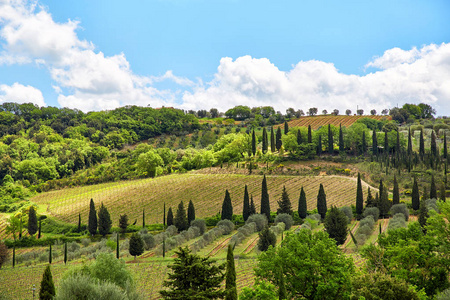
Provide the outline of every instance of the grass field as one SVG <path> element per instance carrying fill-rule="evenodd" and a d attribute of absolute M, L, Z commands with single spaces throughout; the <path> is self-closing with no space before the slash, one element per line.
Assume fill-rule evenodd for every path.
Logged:
<path fill-rule="evenodd" d="M 302 126 L 307 127 L 310 125 L 313 130 L 315 130 L 322 126 L 330 124 L 339 127 L 340 123 L 343 126 L 348 127 L 350 126 L 359 119 L 364 118 L 369 118 L 377 120 L 381 120 L 384 118 L 390 119 L 390 116 L 384 116 L 376 115 L 374 116 L 370 115 L 356 116 L 337 115 L 339 116 L 329 115 L 318 115 L 316 116 L 311 116 L 303 117 L 289 121 L 288 123 L 289 127 L 300 127 Z M 284 126 L 280 125 L 278 126 Z"/>

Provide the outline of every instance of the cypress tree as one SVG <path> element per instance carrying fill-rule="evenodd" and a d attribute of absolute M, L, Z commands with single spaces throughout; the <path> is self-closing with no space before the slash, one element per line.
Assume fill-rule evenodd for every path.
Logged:
<path fill-rule="evenodd" d="M 98 228 L 99 232 L 103 237 L 107 235 L 105 234 L 108 234 L 111 228 L 112 224 L 111 218 L 109 213 L 107 209 L 102 202 L 98 215 Z"/>
<path fill-rule="evenodd" d="M 13 269 L 15 266 L 15 261 L 16 263 L 15 254 L 15 245 L 13 245 L 13 252 L 12 263 Z"/>
<path fill-rule="evenodd" d="M 248 191 L 247 185 L 245 185 L 244 192 L 243 209 L 243 217 L 244 221 L 248 221 L 247 220 L 251 213 L 250 210 L 250 203 Z"/>
<path fill-rule="evenodd" d="M 435 182 L 434 175 L 431 176 L 430 193 L 430 199 L 437 199 L 437 192 Z"/>
<path fill-rule="evenodd" d="M 298 128 L 297 133 L 297 145 L 301 145 L 302 143 L 302 139 L 301 132 L 300 128 Z"/>
<path fill-rule="evenodd" d="M 180 201 L 174 220 L 174 224 L 177 228 L 179 232 L 183 231 L 188 229 L 189 225 L 187 220 L 186 211 L 184 207 L 183 201 Z"/>
<path fill-rule="evenodd" d="M 411 130 L 409 127 L 408 134 L 408 145 L 407 152 L 408 156 L 411 156 L 412 154 L 412 141 Z"/>
<path fill-rule="evenodd" d="M 307 207 L 306 194 L 305 194 L 303 186 L 301 188 L 299 199 L 298 209 L 298 213 L 299 217 L 303 219 L 306 218 L 307 214 Z"/>
<path fill-rule="evenodd" d="M 312 132 L 311 125 L 308 125 L 308 143 L 312 143 Z"/>
<path fill-rule="evenodd" d="M 277 211 L 277 214 L 284 214 L 282 213 L 288 214 L 292 214 L 292 209 L 291 204 L 288 193 L 287 192 L 285 186 L 283 186 L 283 191 L 281 197 L 282 198 L 278 201 L 278 205 L 279 207 Z"/>
<path fill-rule="evenodd" d="M 167 214 L 167 226 L 175 225 L 174 224 L 174 220 L 173 213 L 171 207 L 170 207 Z"/>
<path fill-rule="evenodd" d="M 53 263 L 52 262 L 52 244 L 50 244 L 49 247 L 49 264 Z"/>
<path fill-rule="evenodd" d="M 88 221 L 88 230 L 91 235 L 95 235 L 97 231 L 97 215 L 93 199 L 91 199 L 90 204 L 89 216 Z"/>
<path fill-rule="evenodd" d="M 417 177 L 414 177 L 414 181 L 411 195 L 412 199 L 412 207 L 414 210 L 418 210 L 420 205 L 420 197 L 419 193 L 418 184 L 416 178 Z"/>
<path fill-rule="evenodd" d="M 41 237 L 41 219 L 39 219 L 39 224 L 38 235 L 38 239 L 42 238 Z"/>
<path fill-rule="evenodd" d="M 253 200 L 253 196 L 251 195 L 250 210 L 250 215 L 256 214 L 256 208 Z"/>
<path fill-rule="evenodd" d="M 262 183 L 261 202 L 261 214 L 267 215 L 266 216 L 268 221 L 270 222 L 270 205 L 269 196 L 267 188 L 266 176 L 264 174 L 264 177 Z"/>
<path fill-rule="evenodd" d="M 333 134 L 331 128 L 331 124 L 328 124 L 328 150 L 329 154 L 333 154 L 334 150 L 333 141 Z"/>
<path fill-rule="evenodd" d="M 135 261 L 137 256 L 141 255 L 144 251 L 144 243 L 141 237 L 138 233 L 134 233 L 130 238 L 129 243 L 129 251 L 130 255 L 134 256 Z"/>
<path fill-rule="evenodd" d="M 254 129 L 253 128 L 252 135 L 252 151 L 253 157 L 256 153 L 256 138 Z"/>
<path fill-rule="evenodd" d="M 399 189 L 398 184 L 395 173 L 394 175 L 393 188 L 393 205 L 399 204 L 400 202 Z"/>
<path fill-rule="evenodd" d="M 425 152 L 424 141 L 424 139 L 423 130 L 420 131 L 419 148 L 419 153 L 422 160 L 423 160 Z"/>
<path fill-rule="evenodd" d="M 363 193 L 361 179 L 360 173 L 358 173 L 357 183 L 356 200 L 356 214 L 358 219 L 360 219 L 363 212 L 363 206 L 364 202 L 363 197 Z"/>
<path fill-rule="evenodd" d="M 368 187 L 368 192 L 366 200 L 366 207 L 371 207 L 375 206 L 374 201 L 374 199 L 371 193 L 370 187 Z"/>
<path fill-rule="evenodd" d="M 163 228 L 165 231 L 166 225 L 166 206 L 164 201 L 163 208 Z"/>
<path fill-rule="evenodd" d="M 418 221 L 421 226 L 423 231 L 426 232 L 425 226 L 427 222 L 428 216 L 429 218 L 428 211 L 428 210 L 425 203 L 425 199 L 422 199 L 420 202 L 419 214 Z"/>
<path fill-rule="evenodd" d="M 384 185 L 382 179 L 380 179 L 379 188 L 379 194 L 381 198 L 381 195 L 383 192 Z"/>
<path fill-rule="evenodd" d="M 233 248 L 229 243 L 228 247 L 227 256 L 226 269 L 226 273 L 225 278 L 226 276 L 225 292 L 226 294 L 225 299 L 228 300 L 237 300 L 238 298 L 237 294 L 236 281 L 236 275 L 234 257 L 233 252 Z"/>
<path fill-rule="evenodd" d="M 444 131 L 443 144 L 443 155 L 444 159 L 447 159 L 448 154 L 447 151 L 447 146 L 446 135 L 446 131 Z"/>
<path fill-rule="evenodd" d="M 447 201 L 446 200 L 446 191 L 445 184 L 446 183 L 442 182 L 440 188 L 440 195 L 439 199 L 443 202 Z"/>
<path fill-rule="evenodd" d="M 322 219 L 324 219 L 326 215 L 327 209 L 326 196 L 322 183 L 320 185 L 318 194 L 317 199 L 317 206 L 318 212 L 321 216 Z"/>
<path fill-rule="evenodd" d="M 188 220 L 188 224 L 190 225 L 192 221 L 194 221 L 196 219 L 195 212 L 195 208 L 193 203 L 192 200 L 190 200 L 188 206 L 187 216 Z"/>
<path fill-rule="evenodd" d="M 120 228 L 122 233 L 125 234 L 128 226 L 128 217 L 125 213 L 124 215 L 120 215 L 119 220 L 119 228 Z"/>
<path fill-rule="evenodd" d="M 279 288 L 278 292 L 279 300 L 283 300 L 287 299 L 287 294 L 284 277 L 283 270 L 283 268 L 281 264 L 279 275 Z"/>
<path fill-rule="evenodd" d="M 271 148 L 271 152 L 274 153 L 276 148 L 275 147 L 275 139 L 274 134 L 273 127 L 271 127 L 271 138 L 270 142 Z"/>
<path fill-rule="evenodd" d="M 339 150 L 340 152 L 344 152 L 345 148 L 344 149 L 344 144 L 343 133 L 341 124 L 340 123 L 339 132 Z"/>
<path fill-rule="evenodd" d="M 367 146 L 366 139 L 365 131 L 363 131 L 362 134 L 362 154 L 366 154 L 367 150 Z"/>
<path fill-rule="evenodd" d="M 378 147 L 376 131 L 375 127 L 374 127 L 372 135 L 372 154 L 375 156 L 379 155 L 378 154 Z"/>
<path fill-rule="evenodd" d="M 397 156 L 399 155 L 400 151 L 400 141 L 399 130 L 397 130 L 396 146 L 395 152 Z"/>
<path fill-rule="evenodd" d="M 332 206 L 329 211 L 328 211 L 324 220 L 324 226 L 326 231 L 329 235 L 329 237 L 335 240 L 337 245 L 342 245 L 345 241 L 347 237 L 348 232 L 347 227 L 348 219 L 343 211 L 342 211 L 335 206 Z"/>
<path fill-rule="evenodd" d="M 391 207 L 391 203 L 388 198 L 388 191 L 386 187 L 383 187 L 382 192 L 380 195 L 380 202 L 378 207 L 380 212 L 380 217 L 385 218 L 389 216 L 389 211 Z"/>
<path fill-rule="evenodd" d="M 282 145 L 281 137 L 282 135 L 280 127 L 278 127 L 276 134 L 276 147 L 277 151 L 279 151 Z"/>
<path fill-rule="evenodd" d="M 116 258 L 119 259 L 120 255 L 119 239 L 119 234 L 117 234 L 116 237 Z"/>
<path fill-rule="evenodd" d="M 81 215 L 79 212 L 78 225 L 77 232 L 81 232 Z"/>
<path fill-rule="evenodd" d="M 317 152 L 318 153 L 316 154 L 320 156 L 322 152 L 322 142 L 321 135 L 319 135 L 318 138 Z"/>
<path fill-rule="evenodd" d="M 221 218 L 222 220 L 227 219 L 231 221 L 232 219 L 233 213 L 233 209 L 230 195 L 228 191 L 229 190 L 226 190 L 224 200 L 222 206 Z"/>
<path fill-rule="evenodd" d="M 430 149 L 432 157 L 436 157 L 438 153 L 437 154 L 436 137 L 434 130 L 433 129 L 431 136 Z"/>
<path fill-rule="evenodd" d="M 389 149 L 388 136 L 388 132 L 386 131 L 385 130 L 384 146 L 384 152 L 387 156 L 389 153 Z"/>
<path fill-rule="evenodd" d="M 289 131 L 289 127 L 287 121 L 285 121 L 284 124 L 284 134 L 287 135 Z"/>
<path fill-rule="evenodd" d="M 55 288 L 50 267 L 48 264 L 43 274 L 39 292 L 39 299 L 42 300 L 49 300 L 53 299 L 56 294 Z"/>
<path fill-rule="evenodd" d="M 22 220 L 22 216 L 21 214 L 19 225 L 19 241 L 22 237 L 22 228 L 23 224 Z"/>
<path fill-rule="evenodd" d="M 38 229 L 38 225 L 36 213 L 34 206 L 31 206 L 29 210 L 28 223 L 28 233 L 32 236 L 36 233 Z"/>
<path fill-rule="evenodd" d="M 64 247 L 64 263 L 67 264 L 67 242 L 65 242 Z"/>
<path fill-rule="evenodd" d="M 267 131 L 265 127 L 263 129 L 262 149 L 262 152 L 265 153 L 267 152 L 268 148 L 268 144 Z"/>

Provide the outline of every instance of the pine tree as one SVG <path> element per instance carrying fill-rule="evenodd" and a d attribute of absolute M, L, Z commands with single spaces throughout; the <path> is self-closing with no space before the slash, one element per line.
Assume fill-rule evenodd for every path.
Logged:
<path fill-rule="evenodd" d="M 418 221 L 421 226 L 423 231 L 425 232 L 426 231 L 425 227 L 429 216 L 428 214 L 428 210 L 425 203 L 425 199 L 422 199 L 420 202 L 419 214 Z"/>
<path fill-rule="evenodd" d="M 120 228 L 122 233 L 124 234 L 126 232 L 128 225 L 128 217 L 125 213 L 124 215 L 120 215 L 119 220 L 119 228 Z"/>
<path fill-rule="evenodd" d="M 188 211 L 187 213 L 188 221 L 189 226 L 193 220 L 194 221 L 196 218 L 195 212 L 195 208 L 193 203 L 192 200 L 190 200 L 188 206 Z"/>
<path fill-rule="evenodd" d="M 226 271 L 226 279 L 225 290 L 226 294 L 225 299 L 228 300 L 237 300 L 238 298 L 237 294 L 236 279 L 235 263 L 234 261 L 233 248 L 229 243 L 228 248 L 227 254 Z"/>
<path fill-rule="evenodd" d="M 270 246 L 271 246 L 275 247 L 276 243 L 276 237 L 274 233 L 270 230 L 268 226 L 267 226 L 259 233 L 258 248 L 261 251 L 267 251 L 269 247 Z"/>
<path fill-rule="evenodd" d="M 308 125 L 308 143 L 312 143 L 312 132 L 311 125 Z"/>
<path fill-rule="evenodd" d="M 374 127 L 372 135 L 372 154 L 375 156 L 379 155 L 378 154 L 378 145 L 377 141 L 376 128 Z"/>
<path fill-rule="evenodd" d="M 263 129 L 262 149 L 262 152 L 265 153 L 267 152 L 268 148 L 268 144 L 267 131 L 265 127 Z"/>
<path fill-rule="evenodd" d="M 277 214 L 284 214 L 282 213 L 288 214 L 292 214 L 292 209 L 291 204 L 288 193 L 287 192 L 285 186 L 283 186 L 283 191 L 281 197 L 282 198 L 278 201 L 278 205 L 279 207 L 277 211 Z"/>
<path fill-rule="evenodd" d="M 231 221 L 232 219 L 233 214 L 233 210 L 231 198 L 229 193 L 228 190 L 226 190 L 224 200 L 222 205 L 221 218 L 222 220 L 227 219 Z"/>
<path fill-rule="evenodd" d="M 289 127 L 287 121 L 285 121 L 284 124 L 284 134 L 287 135 L 289 131 Z"/>
<path fill-rule="evenodd" d="M 425 152 L 424 141 L 424 139 L 423 130 L 420 131 L 419 148 L 419 153 L 422 160 L 423 160 Z"/>
<path fill-rule="evenodd" d="M 342 127 L 340 123 L 339 132 L 339 150 L 340 152 L 344 152 L 345 150 L 344 145 L 344 141 Z"/>
<path fill-rule="evenodd" d="M 384 144 L 384 152 L 387 156 L 389 153 L 389 148 L 388 137 L 388 133 L 389 132 L 385 131 Z"/>
<path fill-rule="evenodd" d="M 297 145 L 301 145 L 302 143 L 302 139 L 301 132 L 300 128 L 298 128 L 297 133 Z"/>
<path fill-rule="evenodd" d="M 256 208 L 253 200 L 253 196 L 251 195 L 250 210 L 250 215 L 256 214 Z"/>
<path fill-rule="evenodd" d="M 145 209 L 143 209 L 142 216 L 142 225 L 143 223 L 142 227 L 145 228 Z"/>
<path fill-rule="evenodd" d="M 252 153 L 254 157 L 256 153 L 256 139 L 255 132 L 256 131 L 252 130 Z"/>
<path fill-rule="evenodd" d="M 67 242 L 65 242 L 64 247 L 64 263 L 67 264 Z"/>
<path fill-rule="evenodd" d="M 130 255 L 134 256 L 135 261 L 137 256 L 141 255 L 144 251 L 144 243 L 141 237 L 138 233 L 134 233 L 130 238 L 129 243 L 129 251 Z"/>
<path fill-rule="evenodd" d="M 380 217 L 385 218 L 389 216 L 389 211 L 392 205 L 388 198 L 388 191 L 386 187 L 383 187 L 382 192 L 380 195 L 380 201 L 378 206 L 380 213 Z"/>
<path fill-rule="evenodd" d="M 420 205 L 420 197 L 419 192 L 418 185 L 416 177 L 414 177 L 414 181 L 411 195 L 412 199 L 412 207 L 414 210 L 418 210 Z"/>
<path fill-rule="evenodd" d="M 34 206 L 31 206 L 29 210 L 28 223 L 28 233 L 32 236 L 36 233 L 38 229 L 38 225 L 36 213 Z"/>
<path fill-rule="evenodd" d="M 39 294 L 39 299 L 42 300 L 49 300 L 53 299 L 56 294 L 55 287 L 52 276 L 50 265 L 47 265 L 47 266 L 43 274 L 43 276 L 40 287 Z"/>
<path fill-rule="evenodd" d="M 280 127 L 278 127 L 276 134 L 276 147 L 277 151 L 279 151 L 282 145 L 281 137 L 282 135 Z"/>
<path fill-rule="evenodd" d="M 360 219 L 363 212 L 363 204 L 364 206 L 363 193 L 361 179 L 360 173 L 358 173 L 357 183 L 356 200 L 356 214 L 358 219 Z"/>
<path fill-rule="evenodd" d="M 443 202 L 447 201 L 446 200 L 446 191 L 445 184 L 446 183 L 442 182 L 440 188 L 440 197 L 439 199 Z"/>
<path fill-rule="evenodd" d="M 247 185 L 245 185 L 244 192 L 243 209 L 243 217 L 244 221 L 248 221 L 247 220 L 251 213 L 250 210 L 250 203 L 248 191 Z"/>
<path fill-rule="evenodd" d="M 89 216 L 88 221 L 88 230 L 91 235 L 95 235 L 97 231 L 97 215 L 93 199 L 91 199 L 90 204 Z"/>
<path fill-rule="evenodd" d="M 370 187 L 368 187 L 368 192 L 366 200 L 366 207 L 371 207 L 375 206 L 374 201 L 374 199 L 371 193 Z"/>
<path fill-rule="evenodd" d="M 408 141 L 407 152 L 408 156 L 411 156 L 412 154 L 412 141 L 411 130 L 409 127 L 408 134 Z"/>
<path fill-rule="evenodd" d="M 436 136 L 434 131 L 433 129 L 431 136 L 430 149 L 432 157 L 436 157 L 438 153 L 437 151 L 436 140 Z"/>
<path fill-rule="evenodd" d="M 332 238 L 335 240 L 337 245 L 342 245 L 345 241 L 347 237 L 347 232 L 348 234 L 347 227 L 348 219 L 343 211 L 342 211 L 335 206 L 332 206 L 329 211 L 328 211 L 324 220 L 324 226 L 330 238 Z"/>
<path fill-rule="evenodd" d="M 318 153 L 316 154 L 320 156 L 322 152 L 322 142 L 321 135 L 319 135 L 318 138 L 317 152 Z"/>
<path fill-rule="evenodd" d="M 177 228 L 179 232 L 183 231 L 188 229 L 189 225 L 187 220 L 186 211 L 184 207 L 183 201 L 181 201 L 178 206 L 178 207 L 175 218 L 174 219 L 174 224 Z"/>
<path fill-rule="evenodd" d="M 77 232 L 81 232 L 81 215 L 79 212 L 78 225 Z"/>
<path fill-rule="evenodd" d="M 298 214 L 300 218 L 305 219 L 307 215 L 307 207 L 306 194 L 305 194 L 303 186 L 301 188 L 299 199 L 298 210 Z"/>
<path fill-rule="evenodd" d="M 396 177 L 395 173 L 394 175 L 393 188 L 393 205 L 399 204 L 400 203 L 400 199 L 398 183 Z"/>
<path fill-rule="evenodd" d="M 317 208 L 318 212 L 321 216 L 322 219 L 324 219 L 326 215 L 327 209 L 326 195 L 323 187 L 322 182 L 320 185 L 318 194 L 317 199 Z"/>
<path fill-rule="evenodd" d="M 430 191 L 430 199 L 437 199 L 437 192 L 434 176 L 433 174 L 431 178 Z"/>
<path fill-rule="evenodd" d="M 267 215 L 266 216 L 268 221 L 270 222 L 270 205 L 269 196 L 267 188 L 267 184 L 266 177 L 265 174 L 262 182 L 261 201 L 261 214 Z"/>
<path fill-rule="evenodd" d="M 328 150 L 329 154 L 333 154 L 334 150 L 333 139 L 333 134 L 331 128 L 331 124 L 328 124 Z"/>
<path fill-rule="evenodd" d="M 112 223 L 110 215 L 107 209 L 102 202 L 98 215 L 98 229 L 100 234 L 104 237 L 108 234 L 112 226 Z"/>
<path fill-rule="evenodd" d="M 175 225 L 174 224 L 174 220 L 173 213 L 171 207 L 170 207 L 167 214 L 167 226 Z"/>

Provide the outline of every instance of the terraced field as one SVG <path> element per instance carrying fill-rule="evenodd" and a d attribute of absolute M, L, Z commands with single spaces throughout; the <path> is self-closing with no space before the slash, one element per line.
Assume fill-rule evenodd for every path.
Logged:
<path fill-rule="evenodd" d="M 145 209 L 147 224 L 162 222 L 163 203 L 175 210 L 181 199 L 186 205 L 191 199 L 196 207 L 196 214 L 198 218 L 208 217 L 220 211 L 226 188 L 230 193 L 235 214 L 242 213 L 244 187 L 247 183 L 249 192 L 253 196 L 257 211 L 259 209 L 262 175 L 238 175 L 222 174 L 218 175 L 192 174 L 176 174 L 152 179 L 116 182 L 55 191 L 39 194 L 30 200 L 45 208 L 47 214 L 68 222 L 77 223 L 79 213 L 81 213 L 83 223 L 87 223 L 89 204 L 90 199 L 93 199 L 97 208 L 102 202 L 109 209 L 113 222 L 113 226 L 117 226 L 119 215 L 126 213 L 131 223 L 138 219 L 138 225 L 142 218 L 142 210 Z M 306 193 L 308 210 L 316 208 L 317 195 L 320 183 L 324 184 L 328 206 L 335 205 L 339 207 L 354 204 L 356 192 L 356 181 L 352 178 L 333 176 L 267 176 L 268 188 L 272 210 L 275 211 L 284 185 L 289 193 L 294 210 L 296 211 L 300 189 L 303 185 Z M 364 189 L 364 194 L 368 190 Z"/>
<path fill-rule="evenodd" d="M 310 125 L 313 130 L 315 130 L 322 126 L 330 124 L 338 127 L 341 123 L 342 126 L 348 127 L 350 126 L 359 119 L 364 118 L 369 118 L 377 120 L 380 120 L 384 118 L 390 119 L 390 116 L 380 116 L 378 115 L 374 116 L 370 115 L 356 116 L 352 116 L 340 115 L 336 116 L 332 115 L 327 115 L 323 116 L 319 115 L 317 116 L 312 116 L 302 117 L 288 122 L 289 127 L 300 127 L 302 126 L 307 127 Z M 283 126 L 284 125 L 280 125 L 276 127 Z"/>

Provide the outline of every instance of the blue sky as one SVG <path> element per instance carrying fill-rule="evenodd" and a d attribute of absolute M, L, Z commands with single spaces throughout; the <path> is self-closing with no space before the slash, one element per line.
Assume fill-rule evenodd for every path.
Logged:
<path fill-rule="evenodd" d="M 291 1 L 185 0 L 129 1 L 44 0 L 25 4 L 10 0 L 0 0 L 0 62 L 0 101 L 25 101 L 24 97 L 40 105 L 75 107 L 86 111 L 112 108 L 129 104 L 158 106 L 165 105 L 194 109 L 217 107 L 223 110 L 242 103 L 251 106 L 270 105 L 283 112 L 288 106 L 305 110 L 313 106 L 327 110 L 352 108 L 357 103 L 366 110 L 388 108 L 397 104 L 426 102 L 437 108 L 440 115 L 450 114 L 449 68 L 450 64 L 450 1 Z"/>

